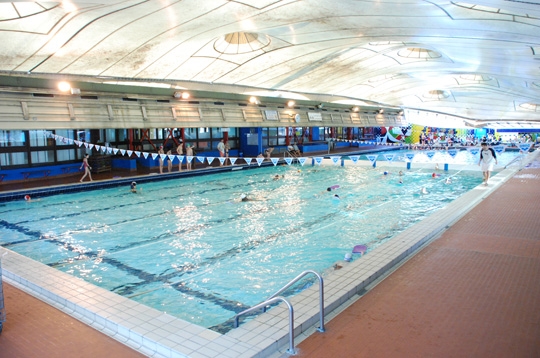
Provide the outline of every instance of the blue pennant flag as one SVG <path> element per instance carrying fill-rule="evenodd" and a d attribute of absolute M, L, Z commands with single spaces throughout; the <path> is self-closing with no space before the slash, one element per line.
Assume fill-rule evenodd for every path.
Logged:
<path fill-rule="evenodd" d="M 214 157 L 208 157 L 206 158 L 209 165 L 211 165 L 212 161 L 216 158 Z M 221 157 L 220 159 L 222 159 Z"/>
<path fill-rule="evenodd" d="M 350 160 L 355 164 L 357 163 L 360 157 L 361 156 L 357 155 L 355 156 L 349 156 Z"/>
<path fill-rule="evenodd" d="M 274 165 L 275 166 L 276 166 L 279 160 L 279 158 L 271 158 L 271 160 Z"/>
<path fill-rule="evenodd" d="M 259 166 L 261 165 L 264 160 L 264 158 L 256 158 L 256 160 Z"/>
<path fill-rule="evenodd" d="M 234 165 L 237 159 L 236 157 L 231 157 L 229 158 L 231 162 L 231 165 Z"/>
<path fill-rule="evenodd" d="M 341 157 L 337 156 L 332 156 L 331 159 L 334 165 L 340 164 L 339 163 Z"/>
<path fill-rule="evenodd" d="M 520 150 L 526 152 L 528 152 L 530 149 L 532 145 L 532 143 L 520 143 L 519 146 Z"/>
<path fill-rule="evenodd" d="M 385 159 L 389 162 L 393 161 L 394 157 L 394 154 L 384 154 Z"/>
<path fill-rule="evenodd" d="M 305 163 L 307 158 L 305 157 L 300 157 L 299 159 L 298 157 L 299 163 L 300 161 L 301 166 L 304 166 Z"/>
<path fill-rule="evenodd" d="M 292 161 L 292 157 L 286 157 L 284 158 L 287 164 L 290 165 L 291 165 Z"/>
<path fill-rule="evenodd" d="M 375 162 L 378 156 L 379 155 L 366 155 L 366 156 L 372 163 Z"/>
<path fill-rule="evenodd" d="M 322 162 L 323 158 L 324 157 L 314 157 L 315 163 L 320 166 Z"/>
<path fill-rule="evenodd" d="M 494 146 L 493 148 L 497 153 L 501 153 L 505 151 L 505 146 L 503 145 L 496 145 L 498 146 Z"/>
<path fill-rule="evenodd" d="M 449 155 L 453 158 L 455 158 L 455 155 L 456 157 L 458 151 L 456 150 L 458 149 L 452 148 L 451 149 L 447 149 L 449 150 L 447 151 Z"/>
<path fill-rule="evenodd" d="M 426 154 L 429 159 L 432 159 L 434 156 L 435 155 L 435 151 L 427 151 Z"/>
<path fill-rule="evenodd" d="M 407 159 L 408 159 L 411 163 L 415 155 L 414 153 L 408 153 L 405 155 Z"/>
<path fill-rule="evenodd" d="M 250 165 L 252 160 L 252 158 L 248 157 L 243 159 L 245 160 L 245 161 L 247 165 Z"/>
<path fill-rule="evenodd" d="M 470 148 L 469 150 L 471 154 L 476 155 L 479 153 L 480 149 L 476 147 L 474 148 Z"/>

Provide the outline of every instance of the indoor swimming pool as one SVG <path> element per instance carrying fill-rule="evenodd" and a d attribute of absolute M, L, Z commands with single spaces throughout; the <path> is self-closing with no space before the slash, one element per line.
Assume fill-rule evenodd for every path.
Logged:
<path fill-rule="evenodd" d="M 482 182 L 481 172 L 439 171 L 436 177 L 428 169 L 395 170 L 353 165 L 298 166 L 298 165 L 259 168 L 140 184 L 139 193 L 131 193 L 129 187 L 119 187 L 45 197 L 37 201 L 3 203 L 0 207 L 0 245 L 57 269 L 164 312 L 205 327 L 215 327 L 232 318 L 236 313 L 261 302 L 307 268 L 326 273 L 356 245 L 367 245 L 368 252 L 429 215 Z M 356 254 L 353 260 L 362 260 Z"/>

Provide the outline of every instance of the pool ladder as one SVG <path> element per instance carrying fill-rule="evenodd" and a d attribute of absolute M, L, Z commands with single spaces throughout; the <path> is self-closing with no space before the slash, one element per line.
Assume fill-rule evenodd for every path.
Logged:
<path fill-rule="evenodd" d="M 237 328 L 239 324 L 239 317 L 243 315 L 259 309 L 263 309 L 263 312 L 266 312 L 266 307 L 279 301 L 285 302 L 288 307 L 289 313 L 289 346 L 287 353 L 295 356 L 296 352 L 294 346 L 294 310 L 292 304 L 284 297 L 279 295 L 285 291 L 305 276 L 309 274 L 313 274 L 319 279 L 319 301 L 320 309 L 319 314 L 320 326 L 316 329 L 320 332 L 325 332 L 324 323 L 324 285 L 322 276 L 314 270 L 306 270 L 293 279 L 263 302 L 241 312 L 236 315 L 234 319 L 234 327 Z"/>

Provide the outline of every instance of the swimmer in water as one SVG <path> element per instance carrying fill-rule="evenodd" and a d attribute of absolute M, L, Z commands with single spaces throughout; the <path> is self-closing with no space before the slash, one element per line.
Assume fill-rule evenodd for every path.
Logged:
<path fill-rule="evenodd" d="M 452 179 L 449 177 L 445 180 L 445 184 L 451 184 L 452 183 Z"/>
<path fill-rule="evenodd" d="M 428 194 L 428 192 L 426 188 L 424 186 L 421 190 L 421 194 Z"/>
<path fill-rule="evenodd" d="M 137 183 L 134 181 L 133 181 L 130 186 L 130 189 L 132 193 L 137 193 Z"/>

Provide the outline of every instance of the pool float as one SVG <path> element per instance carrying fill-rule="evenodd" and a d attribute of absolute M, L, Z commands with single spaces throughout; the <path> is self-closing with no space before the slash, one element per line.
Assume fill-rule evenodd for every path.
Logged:
<path fill-rule="evenodd" d="M 352 251 L 354 253 L 359 253 L 363 255 L 367 250 L 367 246 L 365 245 L 355 245 Z"/>

